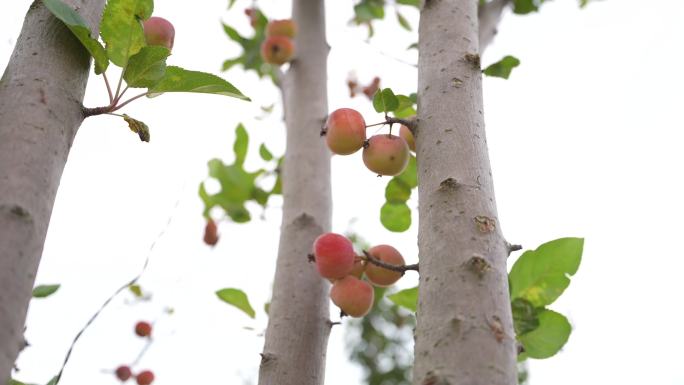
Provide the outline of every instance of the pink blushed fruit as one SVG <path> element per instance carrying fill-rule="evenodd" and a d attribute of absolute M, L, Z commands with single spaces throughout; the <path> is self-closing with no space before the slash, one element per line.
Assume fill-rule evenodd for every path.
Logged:
<path fill-rule="evenodd" d="M 115 371 L 115 374 L 118 379 L 123 382 L 127 381 L 129 379 L 132 377 L 132 373 L 130 367 L 125 365 L 121 365 L 123 366 L 119 366 Z"/>
<path fill-rule="evenodd" d="M 354 266 L 355 253 L 351 241 L 344 236 L 334 233 L 326 233 L 319 236 L 314 242 L 313 247 L 316 265 L 319 273 L 322 277 L 330 279 L 336 279 L 343 278 L 351 272 Z"/>
<path fill-rule="evenodd" d="M 407 143 L 409 147 L 409 149 L 415 153 L 416 150 L 414 137 L 412 133 L 409 129 L 409 128 L 404 125 L 401 125 L 399 133 L 399 136 L 403 138 Z"/>
<path fill-rule="evenodd" d="M 285 36 L 290 38 L 294 38 L 297 32 L 297 25 L 293 20 L 289 19 L 282 20 L 274 20 L 268 23 L 266 31 L 266 36 Z"/>
<path fill-rule="evenodd" d="M 371 262 L 368 262 L 366 268 L 366 276 L 370 282 L 377 286 L 385 287 L 393 284 L 401 278 L 403 274 L 376 265 Z M 378 245 L 368 250 L 368 254 L 372 257 L 383 262 L 396 266 L 405 266 L 405 261 L 401 254 L 393 247 L 389 245 Z"/>
<path fill-rule="evenodd" d="M 353 109 L 347 108 L 341 108 L 332 112 L 327 119 L 326 128 L 326 142 L 329 148 L 333 153 L 341 155 L 348 155 L 353 153 L 362 148 L 366 139 L 366 128 L 365 121 L 360 113 Z"/>
<path fill-rule="evenodd" d="M 367 282 L 361 280 L 353 276 L 349 275 L 339 280 L 335 281 L 331 289 L 330 296 L 334 304 L 338 306 L 343 312 L 352 317 L 361 317 L 367 314 L 372 307 L 374 299 L 374 291 L 371 285 Z"/>
<path fill-rule="evenodd" d="M 171 50 L 174 44 L 175 30 L 172 24 L 166 19 L 159 17 L 152 17 L 143 22 L 143 27 L 146 41 L 148 45 L 154 45 L 163 46 Z"/>
<path fill-rule="evenodd" d="M 136 375 L 136 381 L 138 385 L 149 385 L 153 382 L 155 377 L 153 372 L 149 370 L 144 370 Z"/>
<path fill-rule="evenodd" d="M 368 146 L 363 151 L 363 161 L 368 169 L 380 175 L 394 176 L 400 174 L 407 166 L 410 158 L 409 147 L 405 140 L 398 136 L 387 134 L 379 134 L 371 137 L 368 142 Z"/>
<path fill-rule="evenodd" d="M 261 54 L 264 62 L 272 64 L 281 65 L 291 60 L 294 54 L 294 44 L 291 39 L 285 36 L 270 36 L 265 39 L 261 46 Z"/>

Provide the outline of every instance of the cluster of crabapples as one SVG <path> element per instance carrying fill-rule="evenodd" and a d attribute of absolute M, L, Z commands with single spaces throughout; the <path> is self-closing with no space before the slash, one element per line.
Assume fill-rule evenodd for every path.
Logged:
<path fill-rule="evenodd" d="M 331 152 L 340 155 L 350 155 L 363 148 L 362 159 L 368 169 L 379 175 L 395 176 L 404 171 L 408 164 L 410 157 L 410 151 L 415 151 L 415 144 L 413 135 L 407 126 L 401 125 L 398 136 L 391 133 L 374 135 L 367 139 L 366 134 L 366 124 L 364 118 L 358 111 L 348 108 L 341 108 L 334 111 L 329 115 L 323 132 L 326 138 L 327 145 Z"/>
<path fill-rule="evenodd" d="M 295 48 L 293 40 L 297 31 L 297 27 L 294 21 L 289 19 L 275 20 L 269 22 L 266 28 L 266 37 L 261 46 L 261 54 L 264 61 L 271 64 L 280 65 L 290 61 L 293 57 Z"/>
<path fill-rule="evenodd" d="M 150 370 L 143 370 L 134 375 L 129 365 L 120 365 L 114 372 L 115 375 L 122 383 L 134 378 L 138 385 L 149 385 L 153 382 L 155 377 L 153 372 Z M 152 332 L 152 326 L 149 322 L 143 321 L 138 321 L 134 327 L 134 331 L 137 336 L 144 338 L 151 338 Z"/>
<path fill-rule="evenodd" d="M 327 233 L 320 235 L 313 243 L 313 253 L 318 273 L 324 278 L 331 280 L 333 284 L 330 293 L 331 300 L 347 315 L 354 317 L 361 317 L 367 314 L 373 306 L 374 298 L 374 291 L 372 285 L 383 287 L 391 286 L 402 277 L 403 273 L 385 268 L 372 262 L 377 261 L 385 264 L 400 267 L 405 265 L 404 258 L 395 248 L 389 245 L 380 245 L 370 248 L 364 256 L 357 256 L 354 250 L 352 242 L 344 236 L 336 233 Z"/>

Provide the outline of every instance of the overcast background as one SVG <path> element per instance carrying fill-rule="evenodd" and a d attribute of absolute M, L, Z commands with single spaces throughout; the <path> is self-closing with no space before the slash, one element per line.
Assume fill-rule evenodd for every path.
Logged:
<path fill-rule="evenodd" d="M 586 237 L 583 263 L 568 290 L 552 308 L 567 315 L 575 329 L 563 351 L 551 359 L 530 362 L 531 384 L 684 384 L 682 345 L 684 340 L 682 221 L 684 215 L 682 91 L 684 87 L 684 3 L 680 0 L 612 0 L 597 2 L 580 11 L 575 0 L 557 0 L 544 5 L 540 13 L 522 17 L 506 13 L 496 39 L 482 59 L 485 66 L 510 53 L 522 61 L 509 80 L 485 79 L 485 114 L 500 220 L 507 240 L 532 248 L 560 236 Z M 155 320 L 155 341 L 137 368 L 153 368 L 159 384 L 251 384 L 255 381 L 267 318 L 262 309 L 270 297 L 280 220 L 278 198 L 260 221 L 260 209 L 252 207 L 255 220 L 248 225 L 220 224 L 221 242 L 214 250 L 202 244 L 202 205 L 197 195 L 198 184 L 207 176 L 206 161 L 217 156 L 230 162 L 235 125 L 244 122 L 251 136 L 248 167 L 261 167 L 256 150 L 263 141 L 279 156 L 284 150 L 284 131 L 277 89 L 238 68 L 222 75 L 253 99 L 253 103 L 206 95 L 169 95 L 134 103 L 123 111 L 151 126 L 151 143 L 141 143 L 120 118 L 105 116 L 89 118 L 80 129 L 62 179 L 37 280 L 38 284 L 60 283 L 63 287 L 51 298 L 31 302 L 26 335 L 31 344 L 19 357 L 17 379 L 44 384 L 57 372 L 72 338 L 103 301 L 117 288 L 138 273 L 148 254 L 152 262 L 139 283 L 154 296 L 149 303 L 134 302 L 128 292 L 118 297 L 83 336 L 63 377 L 62 384 L 117 384 L 113 375 L 105 372 L 135 359 L 143 344 L 131 331 L 139 319 Z M 370 124 L 381 120 L 364 98 L 349 99 L 345 81 L 351 70 L 365 83 L 380 75 L 383 85 L 406 95 L 416 89 L 416 69 L 400 61 L 417 62 L 417 52 L 404 49 L 418 37 L 400 29 L 390 11 L 387 21 L 377 25 L 377 37 L 365 43 L 366 30 L 349 26 L 353 1 L 328 1 L 329 108 L 354 107 L 362 111 Z M 226 12 L 226 1 L 179 2 L 157 1 L 155 14 L 170 19 L 176 25 L 176 40 L 170 64 L 217 73 L 223 60 L 240 52 L 222 33 L 221 18 L 248 35 L 249 25 L 241 10 L 250 2 L 239 1 L 233 10 Z M 412 263 L 417 260 L 416 223 L 407 233 L 393 234 L 381 228 L 378 215 L 386 182 L 366 170 L 359 155 L 333 158 L 334 230 L 343 233 L 355 217 L 353 228 L 372 243 L 394 243 Z M 347 362 L 342 328 L 335 327 L 330 340 L 326 385 L 359 384 L 361 371 Z M 0 65 L 5 68 L 30 0 L 3 1 L 0 14 Z M 255 321 L 217 300 L 213 292 L 226 286 L 245 290 L 258 313 Z M 102 79 L 91 77 L 86 98 L 87 106 L 107 104 Z M 289 18 L 289 1 L 259 1 L 272 18 Z M 260 107 L 275 104 L 275 112 L 264 118 Z M 415 275 L 407 275 L 400 287 L 416 285 Z M 418 13 L 405 11 L 415 27 Z M 175 308 L 174 315 L 164 315 L 165 306 Z"/>

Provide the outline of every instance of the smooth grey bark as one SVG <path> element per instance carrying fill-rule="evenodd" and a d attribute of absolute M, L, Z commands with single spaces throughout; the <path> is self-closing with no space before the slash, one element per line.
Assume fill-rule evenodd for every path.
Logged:
<path fill-rule="evenodd" d="M 324 0 L 293 0 L 293 18 L 300 28 L 295 39 L 296 56 L 282 82 L 287 130 L 287 145 L 282 173 L 284 199 L 280 243 L 275 276 L 272 302 L 269 309 L 269 319 L 259 376 L 259 385 L 323 385 L 327 343 L 330 332 L 328 282 L 319 276 L 313 264 L 308 263 L 307 257 L 317 236 L 329 230 L 331 225 L 331 207 L 330 154 L 319 134 L 327 115 L 327 55 L 329 49 L 325 39 Z"/>
<path fill-rule="evenodd" d="M 35 1 L 29 8 L 22 30 L 0 84 L 0 383 L 4 384 L 10 376 L 13 365 L 24 344 L 23 332 L 26 315 L 58 186 L 74 137 L 83 120 L 82 103 L 89 72 L 89 55 L 67 28 L 46 9 L 41 1 Z M 91 26 L 97 26 L 105 1 L 67 0 L 65 2 L 76 9 Z"/>
<path fill-rule="evenodd" d="M 498 221 L 484 127 L 477 2 L 472 0 L 426 0 L 421 12 L 419 34 L 417 154 L 419 190 L 419 235 L 420 283 L 415 352 L 414 384 L 469 385 L 516 385 L 516 351 L 508 289 L 506 261 L 508 252 Z"/>

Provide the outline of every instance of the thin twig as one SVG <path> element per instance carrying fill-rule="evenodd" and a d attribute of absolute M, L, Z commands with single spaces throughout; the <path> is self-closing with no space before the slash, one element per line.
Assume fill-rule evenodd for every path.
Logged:
<path fill-rule="evenodd" d="M 129 99 L 113 108 L 110 112 L 116 111 L 120 109 L 131 102 L 144 96 L 148 95 L 147 91 L 146 93 L 145 91 L 144 93 L 137 95 Z"/>
<path fill-rule="evenodd" d="M 55 378 L 54 385 L 58 385 L 64 370 L 70 358 L 72 352 L 76 344 L 82 335 L 114 298 L 123 291 L 137 282 L 145 271 L 149 263 L 153 251 L 160 238 L 165 234 L 171 223 L 181 202 L 182 193 L 181 193 L 174 206 L 166 224 L 151 244 L 143 266 L 140 272 L 135 277 L 119 288 L 109 297 L 91 317 L 77 334 L 71 343 L 59 372 Z M 183 190 L 186 189 L 184 185 Z"/>
<path fill-rule="evenodd" d="M 389 264 L 371 256 L 366 250 L 363 250 L 364 256 L 362 259 L 377 266 L 381 267 L 385 269 L 397 272 L 404 274 L 406 271 L 411 270 L 419 272 L 419 264 L 403 265 L 400 266 L 398 265 Z"/>
<path fill-rule="evenodd" d="M 119 79 L 118 83 L 114 97 L 115 102 L 116 101 L 120 98 L 120 94 L 119 94 L 123 80 L 123 71 L 122 69 L 121 75 Z"/>
<path fill-rule="evenodd" d="M 126 93 L 129 88 L 128 85 L 127 85 L 115 99 L 114 102 L 116 104 L 118 104 L 121 99 L 125 93 Z"/>
<path fill-rule="evenodd" d="M 368 125 L 366 125 L 366 128 L 383 125 L 401 124 L 407 127 L 411 132 L 411 133 L 415 135 L 415 131 L 417 124 L 416 118 L 408 119 L 398 118 L 389 116 L 385 116 L 385 121 Z"/>
<path fill-rule="evenodd" d="M 103 72 L 102 74 L 105 82 L 108 93 L 110 105 L 113 103 L 114 98 L 112 92 L 106 73 Z"/>

